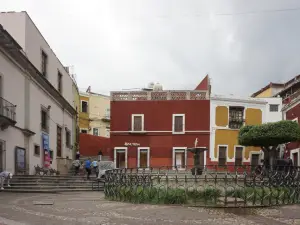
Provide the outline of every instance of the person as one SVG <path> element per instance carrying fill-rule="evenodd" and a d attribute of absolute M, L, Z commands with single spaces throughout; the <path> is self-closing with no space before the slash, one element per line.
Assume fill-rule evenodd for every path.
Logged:
<path fill-rule="evenodd" d="M 90 179 L 91 171 L 91 158 L 88 158 L 85 162 L 85 168 L 87 172 L 87 179 L 89 180 Z"/>
<path fill-rule="evenodd" d="M 81 152 L 77 151 L 76 156 L 76 161 L 78 159 L 79 161 L 80 157 L 80 153 Z"/>
<path fill-rule="evenodd" d="M 73 165 L 75 168 L 75 176 L 78 175 L 80 167 L 81 166 L 80 163 L 79 159 L 77 159 L 73 161 Z"/>
<path fill-rule="evenodd" d="M 98 159 L 96 171 L 96 177 L 98 178 L 100 167 L 100 161 L 102 160 Z"/>
<path fill-rule="evenodd" d="M 10 179 L 12 179 L 12 175 L 13 177 L 12 173 L 5 171 L 1 172 L 0 174 L 1 190 L 4 190 L 4 181 L 7 180 L 7 186 L 10 187 Z"/>
<path fill-rule="evenodd" d="M 97 162 L 95 159 L 92 163 L 93 170 L 95 173 L 96 175 L 97 173 L 97 165 L 98 167 Z"/>

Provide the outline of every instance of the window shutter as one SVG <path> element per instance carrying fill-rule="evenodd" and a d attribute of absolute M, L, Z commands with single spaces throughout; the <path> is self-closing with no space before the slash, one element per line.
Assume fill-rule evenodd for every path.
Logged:
<path fill-rule="evenodd" d="M 183 130 L 183 116 L 175 116 L 174 121 L 174 131 L 177 132 L 182 132 Z"/>
<path fill-rule="evenodd" d="M 142 131 L 142 116 L 134 116 L 134 131 Z"/>

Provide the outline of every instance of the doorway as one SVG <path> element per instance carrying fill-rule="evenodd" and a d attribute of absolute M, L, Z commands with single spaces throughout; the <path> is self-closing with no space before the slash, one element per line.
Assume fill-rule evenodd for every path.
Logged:
<path fill-rule="evenodd" d="M 138 148 L 138 167 L 141 168 L 147 168 L 151 165 L 149 165 L 150 160 L 149 158 L 150 154 L 149 153 L 150 149 L 148 148 Z"/>
<path fill-rule="evenodd" d="M 296 152 L 292 154 L 293 165 L 296 166 L 298 166 L 298 152 Z"/>
<path fill-rule="evenodd" d="M 115 164 L 116 168 L 126 168 L 127 166 L 127 149 L 115 149 Z"/>
<path fill-rule="evenodd" d="M 252 153 L 251 156 L 251 165 L 252 169 L 255 169 L 257 165 L 258 167 L 259 163 L 259 154 Z"/>
<path fill-rule="evenodd" d="M 1 140 L 0 141 L 0 172 L 4 171 L 6 169 L 5 166 L 6 159 L 5 152 L 5 142 Z"/>
<path fill-rule="evenodd" d="M 186 166 L 186 153 L 185 149 L 175 149 L 173 155 L 174 153 L 174 164 L 175 168 L 180 169 L 184 169 Z"/>

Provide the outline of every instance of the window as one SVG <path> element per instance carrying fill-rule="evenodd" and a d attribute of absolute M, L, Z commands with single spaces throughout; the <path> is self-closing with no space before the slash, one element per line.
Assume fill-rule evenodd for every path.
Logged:
<path fill-rule="evenodd" d="M 71 134 L 70 130 L 66 128 L 65 130 L 66 140 L 66 147 L 70 148 L 71 146 Z"/>
<path fill-rule="evenodd" d="M 48 122 L 48 111 L 46 109 L 42 109 L 41 112 L 41 129 L 46 132 L 48 132 L 48 127 L 49 129 Z"/>
<path fill-rule="evenodd" d="M 62 128 L 59 126 L 57 126 L 57 155 L 56 153 L 57 157 L 62 157 Z"/>
<path fill-rule="evenodd" d="M 47 54 L 43 51 L 42 50 L 41 57 L 42 63 L 41 67 L 42 65 L 41 71 L 42 75 L 46 77 L 47 75 L 47 68 L 48 58 Z"/>
<path fill-rule="evenodd" d="M 144 115 L 142 114 L 133 114 L 132 117 L 132 131 L 144 131 Z"/>
<path fill-rule="evenodd" d="M 61 94 L 62 92 L 62 75 L 59 71 L 58 73 L 58 90 Z"/>
<path fill-rule="evenodd" d="M 106 137 L 110 137 L 110 129 L 106 129 Z"/>
<path fill-rule="evenodd" d="M 235 165 L 238 166 L 242 165 L 243 159 L 243 147 L 242 147 L 238 146 L 240 147 L 235 147 Z"/>
<path fill-rule="evenodd" d="M 99 129 L 97 128 L 93 128 L 93 135 L 98 136 L 99 136 Z"/>
<path fill-rule="evenodd" d="M 227 147 L 225 146 L 219 146 L 218 153 L 219 153 L 218 158 L 219 166 L 225 166 L 227 161 Z"/>
<path fill-rule="evenodd" d="M 87 134 L 88 132 L 88 130 L 86 129 L 81 129 L 81 133 L 83 133 Z"/>
<path fill-rule="evenodd" d="M 177 133 L 181 134 L 185 132 L 185 115 L 183 114 L 173 114 L 172 129 L 173 133 Z"/>
<path fill-rule="evenodd" d="M 105 117 L 106 119 L 110 119 L 110 108 L 107 108 L 105 112 Z"/>
<path fill-rule="evenodd" d="M 40 146 L 38 145 L 34 145 L 34 155 L 40 156 Z"/>
<path fill-rule="evenodd" d="M 240 129 L 244 122 L 244 107 L 229 107 L 229 128 L 234 129 Z"/>
<path fill-rule="evenodd" d="M 270 104 L 269 108 L 270 106 L 270 112 L 278 112 L 279 110 L 279 105 L 275 104 Z"/>
<path fill-rule="evenodd" d="M 174 169 L 184 169 L 186 165 L 186 149 L 184 148 L 173 148 L 173 161 Z"/>
<path fill-rule="evenodd" d="M 150 167 L 149 163 L 150 165 L 150 149 L 148 148 L 138 148 L 138 167 L 141 168 L 148 168 Z"/>
<path fill-rule="evenodd" d="M 87 113 L 88 111 L 88 102 L 86 101 L 81 101 L 81 112 Z"/>

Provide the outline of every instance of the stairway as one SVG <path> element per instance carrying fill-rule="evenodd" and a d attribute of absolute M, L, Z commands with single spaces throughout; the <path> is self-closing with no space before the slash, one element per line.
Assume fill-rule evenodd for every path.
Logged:
<path fill-rule="evenodd" d="M 72 176 L 68 175 L 54 176 L 46 176 L 24 175 L 14 175 L 10 183 L 11 187 L 8 187 L 5 181 L 4 190 L 0 190 L 4 192 L 17 192 L 40 193 L 57 193 L 61 192 L 84 191 L 99 191 L 103 190 L 104 185 L 103 180 L 97 181 L 95 175 L 91 176 L 91 180 L 87 180 L 85 176 Z"/>

